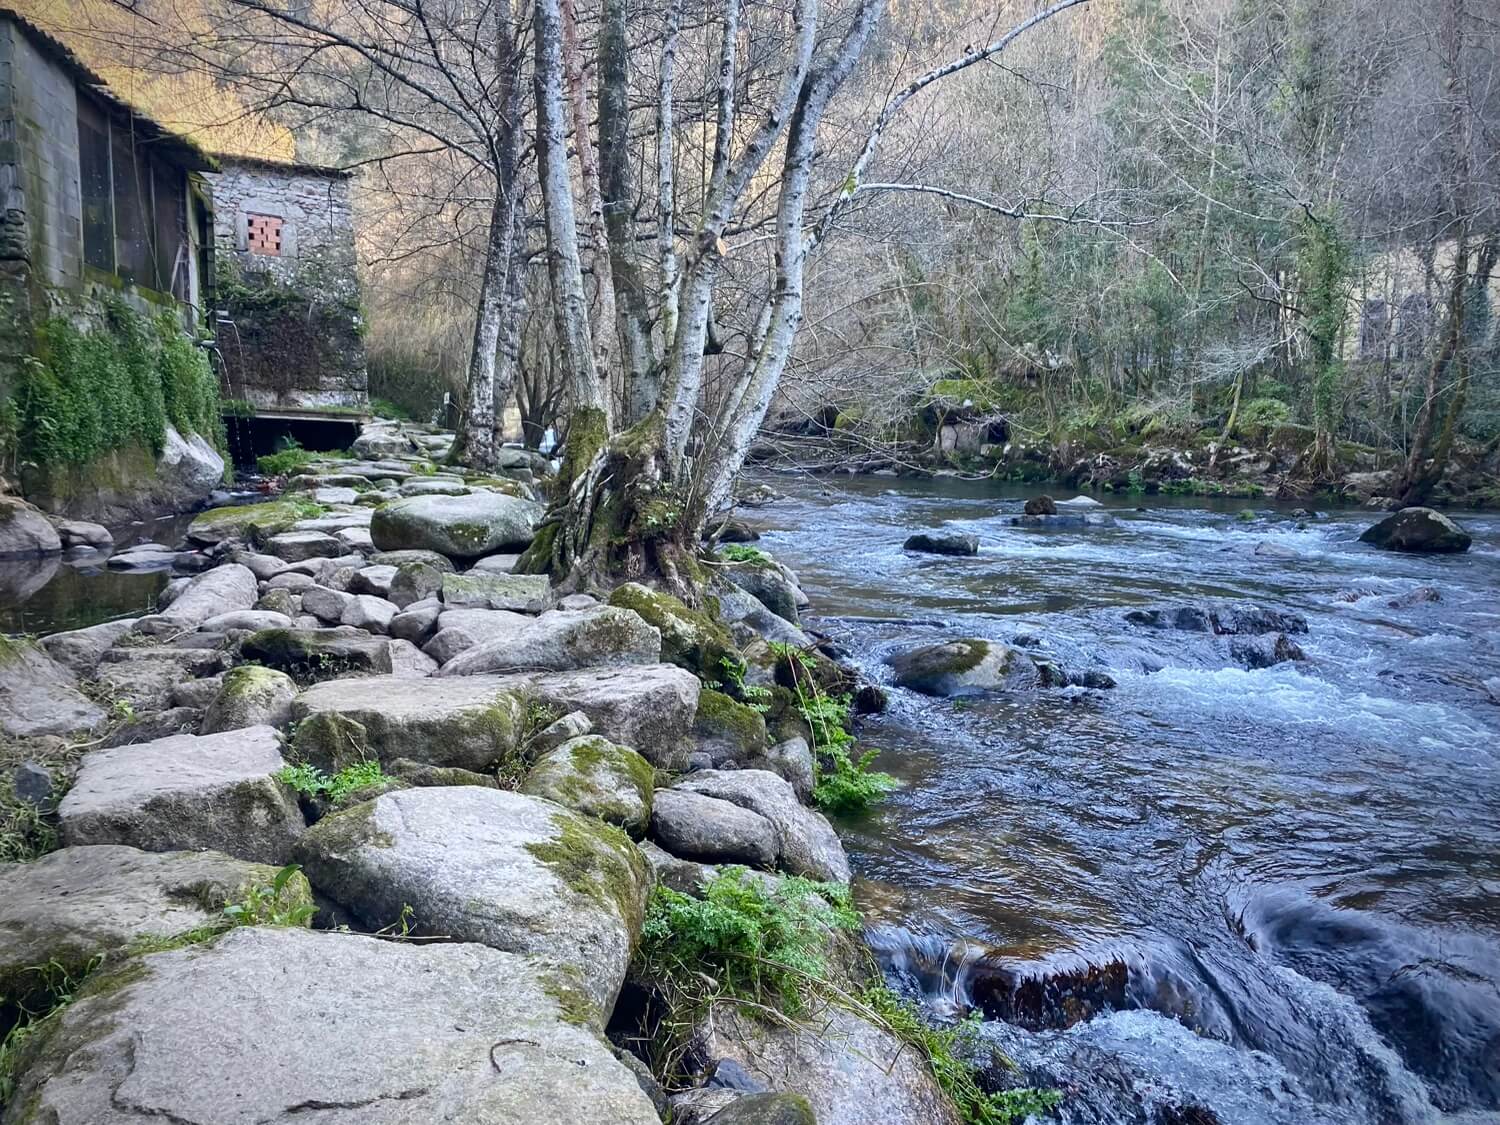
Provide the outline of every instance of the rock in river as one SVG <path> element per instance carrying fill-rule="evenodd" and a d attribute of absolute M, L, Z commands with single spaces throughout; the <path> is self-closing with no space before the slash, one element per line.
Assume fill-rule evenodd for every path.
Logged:
<path fill-rule="evenodd" d="M 849 882 L 849 866 L 843 847 L 828 821 L 821 814 L 800 805 L 790 783 L 778 775 L 757 768 L 726 771 L 708 770 L 692 773 L 667 792 L 686 791 L 720 799 L 757 814 L 771 822 L 775 832 L 779 866 L 789 873 L 826 881 Z"/>
<path fill-rule="evenodd" d="M 903 544 L 903 550 L 918 552 L 956 556 L 972 556 L 978 554 L 978 540 L 977 536 L 952 533 L 916 533 L 907 538 Z"/>
<path fill-rule="evenodd" d="M 56 529 L 38 509 L 15 497 L 0 496 L 0 559 L 33 557 L 61 553 L 62 542 Z"/>
<path fill-rule="evenodd" d="M 396 923 L 409 904 L 416 931 L 548 958 L 561 981 L 584 1005 L 578 1017 L 600 1027 L 613 1006 L 642 924 L 649 879 L 649 867 L 638 849 L 618 830 L 544 800 L 511 792 L 469 785 L 398 790 L 324 819 L 308 831 L 296 853 L 314 886 L 374 929 Z"/>
<path fill-rule="evenodd" d="M 633 611 L 607 606 L 579 611 L 549 611 L 535 618 L 526 618 L 515 630 L 465 649 L 446 663 L 439 674 L 446 677 L 486 673 L 537 670 L 564 670 L 601 665 L 654 665 L 661 656 L 661 634 Z"/>
<path fill-rule="evenodd" d="M 546 509 L 541 504 L 497 493 L 475 493 L 464 496 L 417 496 L 386 503 L 375 511 L 370 527 L 373 542 L 380 552 L 403 550 L 432 550 L 451 558 L 477 558 L 511 548 L 524 548 L 529 544 Z"/>
<path fill-rule="evenodd" d="M 1417 553 L 1459 553 L 1468 550 L 1472 542 L 1471 536 L 1444 514 L 1427 507 L 1409 507 L 1396 512 L 1361 534 L 1360 541 L 1368 543 L 1381 549 Z"/>
<path fill-rule="evenodd" d="M 353 1122 L 375 1125 L 423 1125 L 443 1121 L 482 1125 L 660 1124 L 652 1103 L 595 1029 L 579 1024 L 565 987 L 541 959 L 468 944 L 409 945 L 355 935 L 275 927 L 240 927 L 211 943 L 143 956 L 93 982 L 46 1030 L 18 1087 L 12 1107 L 27 1107 L 26 1120 L 126 1125 L 148 1121 L 242 1125 Z"/>
<path fill-rule="evenodd" d="M 1023 678 L 1028 685 L 1036 682 L 1036 668 L 1025 654 L 1002 643 L 975 638 L 961 638 L 893 654 L 885 659 L 899 685 L 928 695 L 953 696 L 998 689 L 1013 685 Z"/>

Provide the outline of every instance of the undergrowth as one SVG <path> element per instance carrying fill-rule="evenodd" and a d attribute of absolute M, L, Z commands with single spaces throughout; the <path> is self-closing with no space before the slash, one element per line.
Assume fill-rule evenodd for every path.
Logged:
<path fill-rule="evenodd" d="M 833 697 L 827 694 L 817 681 L 802 652 L 791 644 L 772 642 L 770 647 L 778 657 L 785 660 L 792 673 L 798 710 L 812 732 L 815 769 L 814 802 L 826 812 L 848 814 L 862 812 L 881 800 L 899 784 L 893 776 L 870 768 L 878 752 L 872 749 L 859 754 L 855 739 L 849 731 L 851 701 L 847 696 Z"/>
<path fill-rule="evenodd" d="M 28 862 L 56 849 L 59 835 L 46 814 L 47 810 L 17 797 L 12 776 L 0 774 L 0 863 Z"/>
<path fill-rule="evenodd" d="M 0 1038 L 0 1110 L 7 1105 L 14 1094 L 19 1074 L 19 1066 L 26 1045 L 45 1029 L 74 999 L 84 979 L 103 962 L 103 956 L 97 956 L 86 963 L 80 971 L 73 971 L 56 960 L 34 967 L 30 970 L 41 983 L 41 991 L 49 998 L 46 1006 L 38 1010 L 17 1004 L 12 1025 Z"/>
<path fill-rule="evenodd" d="M 918 1051 L 926 1060 L 937 1083 L 951 1099 L 966 1125 L 1009 1125 L 1049 1111 L 1061 1102 L 1061 1092 L 1028 1087 L 992 1092 L 983 1091 L 978 1081 L 978 1069 L 971 1059 L 981 1048 L 979 1033 L 981 1019 L 977 1011 L 949 1026 L 934 1026 L 924 1018 L 917 1004 L 903 999 L 881 982 L 867 987 L 861 1000 L 893 1034 Z"/>
<path fill-rule="evenodd" d="M 697 898 L 658 885 L 649 902 L 637 957 L 638 974 L 657 988 L 667 1009 L 660 1035 L 652 1040 L 659 1073 L 672 1074 L 697 1019 L 717 1000 L 731 1000 L 793 1016 L 805 1010 L 816 990 L 830 982 L 829 946 L 837 932 L 857 930 L 861 922 L 846 886 L 798 877 L 759 878 L 742 867 L 730 866 L 711 880 Z"/>
<path fill-rule="evenodd" d="M 307 763 L 283 766 L 274 776 L 280 781 L 304 796 L 323 799 L 335 806 L 350 793 L 388 779 L 379 761 L 371 759 L 348 766 L 331 775 Z"/>
<path fill-rule="evenodd" d="M 720 557 L 727 561 L 737 563 L 750 563 L 764 565 L 772 563 L 771 556 L 757 548 L 740 544 L 723 545 L 719 550 Z"/>
<path fill-rule="evenodd" d="M 219 384 L 205 352 L 183 333 L 180 322 L 167 310 L 148 320 L 117 297 L 106 300 L 102 318 L 85 332 L 69 317 L 54 316 L 37 330 L 37 353 L 25 358 L 15 393 L 17 437 L 20 457 L 45 468 L 80 466 L 115 450 L 138 446 L 159 454 L 169 424 L 184 434 L 197 433 L 223 447 Z"/>
<path fill-rule="evenodd" d="M 271 477 L 291 476 L 304 471 L 321 456 L 302 448 L 295 438 L 288 436 L 283 438 L 277 452 L 257 457 L 257 470 L 262 476 Z"/>

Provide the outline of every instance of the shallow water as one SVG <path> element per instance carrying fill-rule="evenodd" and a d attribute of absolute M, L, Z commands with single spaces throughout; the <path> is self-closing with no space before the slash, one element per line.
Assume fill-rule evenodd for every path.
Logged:
<path fill-rule="evenodd" d="M 1065 1121 L 1157 1121 L 1158 1106 L 1205 1106 L 1226 1123 L 1500 1121 L 1500 681 L 1500 589 L 1500 516 L 1458 514 L 1476 544 L 1459 558 L 1381 553 L 1356 542 L 1375 517 L 1362 511 L 1322 513 L 1300 525 L 1288 505 L 1100 496 L 1118 518 L 1116 527 L 1036 531 L 1008 526 L 1026 491 L 989 483 L 776 477 L 770 482 L 789 496 L 751 518 L 770 527 L 761 544 L 798 571 L 824 629 L 876 680 L 889 680 L 881 658 L 899 648 L 946 637 L 977 636 L 1037 644 L 1070 671 L 1108 670 L 1115 691 L 1053 690 L 947 702 L 893 689 L 890 714 L 865 723 L 861 736 L 905 787 L 868 817 L 841 825 L 885 962 L 942 1008 L 978 1004 L 1027 1080 L 1066 1088 Z M 1240 599 L 1304 614 L 1306 662 L 1250 672 L 1231 660 L 1223 637 L 1139 629 L 1122 618 L 1133 605 Z M 1009 1002 L 1013 982 L 1081 964 L 1099 967 L 1098 978 L 1037 1006 Z M 978 558 L 907 555 L 900 545 L 910 531 L 935 527 L 977 534 Z M 1387 603 L 1418 586 L 1435 586 L 1442 601 L 1395 608 Z M 1292 550 L 1292 559 L 1254 554 L 1261 542 Z"/>

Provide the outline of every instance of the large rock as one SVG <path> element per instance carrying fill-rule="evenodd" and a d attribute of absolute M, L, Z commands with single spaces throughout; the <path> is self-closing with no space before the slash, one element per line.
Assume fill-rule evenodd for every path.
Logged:
<path fill-rule="evenodd" d="M 300 562 L 315 558 L 331 558 L 340 556 L 346 549 L 339 539 L 322 531 L 308 530 L 295 530 L 280 533 L 267 538 L 263 546 L 268 553 L 289 563 Z"/>
<path fill-rule="evenodd" d="M 387 674 L 392 671 L 389 643 L 350 626 L 332 629 L 281 629 L 263 630 L 250 635 L 242 643 L 241 652 L 244 657 L 283 671 L 301 679 L 323 679 L 354 673 Z"/>
<path fill-rule="evenodd" d="M 392 676 L 330 680 L 305 690 L 293 703 L 293 715 L 301 724 L 320 715 L 332 715 L 361 725 L 364 752 L 386 763 L 403 757 L 435 766 L 457 767 L 478 771 L 491 770 L 514 755 L 525 717 L 524 680 L 481 676 L 450 679 L 416 679 Z M 306 748 L 322 759 L 336 760 L 331 749 Z M 304 751 L 300 725 L 297 750 Z"/>
<path fill-rule="evenodd" d="M 1444 514 L 1427 507 L 1409 507 L 1396 512 L 1361 534 L 1360 541 L 1368 543 L 1381 549 L 1415 553 L 1459 553 L 1468 550 L 1472 542 L 1471 536 Z"/>
<path fill-rule="evenodd" d="M 436 633 L 423 649 L 440 664 L 445 664 L 459 654 L 482 643 L 508 639 L 530 624 L 531 618 L 514 612 L 482 609 L 443 609 L 436 622 Z"/>
<path fill-rule="evenodd" d="M 827 881 L 848 882 L 850 872 L 844 849 L 828 821 L 820 814 L 801 805 L 790 783 L 770 771 L 751 769 L 728 771 L 707 770 L 691 774 L 669 790 L 657 794 L 658 802 L 668 791 L 686 791 L 720 799 L 757 813 L 775 827 L 779 866 L 790 873 Z"/>
<path fill-rule="evenodd" d="M 68 735 L 88 730 L 105 718 L 103 710 L 77 690 L 73 674 L 41 650 L 22 640 L 10 640 L 0 633 L 0 731 L 9 736 Z"/>
<path fill-rule="evenodd" d="M 632 612 L 661 633 L 660 658 L 684 668 L 706 679 L 716 678 L 723 673 L 722 660 L 735 654 L 733 642 L 724 626 L 705 613 L 693 609 L 674 596 L 633 582 L 622 584 L 611 593 L 609 605 Z"/>
<path fill-rule="evenodd" d="M 455 571 L 455 566 L 449 558 L 434 550 L 408 550 L 382 551 L 369 556 L 370 565 L 391 565 L 399 568 L 408 564 L 421 564 L 430 566 L 443 573 L 451 573 Z"/>
<path fill-rule="evenodd" d="M 112 699 L 128 703 L 133 710 L 143 712 L 163 709 L 169 706 L 174 692 L 181 684 L 191 679 L 215 675 L 227 666 L 225 653 L 211 649 L 152 646 L 122 646 L 107 650 L 96 670 L 94 678 L 99 688 Z"/>
<path fill-rule="evenodd" d="M 768 741 L 764 716 L 753 708 L 715 690 L 705 689 L 700 695 L 694 730 L 698 751 L 707 754 L 712 765 L 716 768 L 740 766 L 764 753 Z"/>
<path fill-rule="evenodd" d="M 650 878 L 646 860 L 622 832 L 542 799 L 476 785 L 398 790 L 319 821 L 300 842 L 296 853 L 314 886 L 374 930 L 395 923 L 409 904 L 416 931 L 547 958 L 586 1004 L 584 1018 L 600 1027 L 613 1006 L 641 927 Z"/>
<path fill-rule="evenodd" d="M 633 750 L 610 742 L 602 737 L 589 735 L 570 740 L 540 758 L 525 779 L 520 792 L 548 800 L 617 826 L 636 838 L 644 833 L 651 816 L 655 772 L 648 762 Z"/>
<path fill-rule="evenodd" d="M 200 434 L 183 435 L 169 424 L 164 430 L 161 449 L 156 462 L 156 479 L 151 485 L 155 506 L 174 511 L 188 511 L 202 503 L 223 483 L 226 465 L 223 456 Z"/>
<path fill-rule="evenodd" d="M 402 499 L 385 504 L 375 511 L 370 527 L 373 542 L 380 551 L 419 549 L 432 550 L 453 558 L 476 558 L 510 548 L 523 548 L 529 544 L 546 510 L 542 504 L 497 493 L 475 493 L 464 496 L 421 496 Z"/>
<path fill-rule="evenodd" d="M 187 585 L 155 619 L 175 629 L 195 628 L 209 619 L 232 611 L 252 609 L 259 597 L 258 582 L 251 569 L 239 564 L 229 563 L 195 576 Z"/>
<path fill-rule="evenodd" d="M 660 1124 L 651 1102 L 596 1030 L 577 1023 L 571 994 L 541 959 L 467 944 L 408 945 L 361 936 L 275 927 L 241 927 L 206 945 L 147 955 L 90 984 L 37 1042 L 5 1122 L 50 1121 L 95 1125 L 138 1125 L 147 1121 L 226 1125 L 364 1125 L 428 1125 L 441 1121 L 480 1125 Z"/>
<path fill-rule="evenodd" d="M 62 543 L 59 534 L 52 524 L 38 509 L 15 497 L 0 496 L 0 559 L 25 558 L 61 553 Z"/>
<path fill-rule="evenodd" d="M 83 757 L 74 784 L 58 807 L 60 827 L 65 844 L 123 844 L 151 851 L 209 848 L 257 862 L 284 864 L 305 823 L 294 797 L 274 776 L 284 765 L 275 729 L 262 726 L 203 736 L 179 735 L 137 745 L 92 751 Z"/>
<path fill-rule="evenodd" d="M 0 998 L 44 1010 L 47 973 L 54 965 L 72 977 L 81 978 L 96 956 L 151 939 L 165 939 L 222 923 L 225 903 L 243 900 L 251 889 L 272 884 L 277 868 L 238 860 L 216 851 L 150 853 L 118 844 L 64 848 L 29 863 L 0 865 Z M 297 874 L 283 893 L 283 903 L 311 902 L 307 881 Z"/>
<path fill-rule="evenodd" d="M 961 1118 L 937 1085 L 920 1054 L 895 1035 L 845 1007 L 831 1004 L 795 1022 L 754 1020 L 730 1004 L 717 1005 L 695 1040 L 695 1048 L 704 1058 L 733 1060 L 745 1069 L 750 1077 L 784 1094 L 804 1095 L 819 1125 L 960 1125 Z"/>
<path fill-rule="evenodd" d="M 1022 684 L 1033 684 L 1036 679 L 1035 667 L 1022 652 L 999 642 L 973 638 L 960 638 L 894 654 L 886 658 L 898 685 L 927 695 L 952 696 L 997 689 Z"/>
<path fill-rule="evenodd" d="M 563 715 L 579 711 L 591 722 L 594 732 L 618 744 L 632 747 L 654 766 L 668 770 L 685 769 L 692 746 L 692 730 L 702 683 L 688 672 L 670 665 L 648 665 L 630 668 L 603 668 L 526 677 L 507 677 L 501 681 L 522 684 L 533 699 Z"/>
<path fill-rule="evenodd" d="M 579 611 L 554 610 L 530 619 L 510 634 L 469 647 L 445 664 L 439 675 L 452 676 L 532 670 L 564 670 L 602 665 L 614 666 L 655 664 L 661 656 L 661 633 L 630 611 L 607 606 Z"/>
<path fill-rule="evenodd" d="M 808 604 L 808 600 L 788 570 L 772 559 L 724 564 L 723 572 L 736 584 L 756 598 L 771 612 L 795 625 L 799 623 L 798 608 Z"/>
<path fill-rule="evenodd" d="M 972 556 L 978 554 L 979 545 L 977 536 L 964 534 L 936 532 L 912 534 L 903 542 L 903 549 L 909 551 L 954 556 Z"/>
<path fill-rule="evenodd" d="M 447 606 L 538 612 L 547 607 L 551 601 L 550 581 L 546 575 L 518 575 L 470 571 L 462 575 L 452 574 L 442 576 L 441 593 L 443 602 Z"/>
<path fill-rule="evenodd" d="M 1149 628 L 1237 636 L 1253 636 L 1275 633 L 1299 634 L 1308 632 L 1308 623 L 1301 614 L 1242 602 L 1156 607 L 1127 611 L 1124 616 L 1127 622 Z"/>
<path fill-rule="evenodd" d="M 773 868 L 780 853 L 775 826 L 763 816 L 725 800 L 679 789 L 667 789 L 657 794 L 653 804 L 650 830 L 652 838 L 674 856 L 710 864 L 730 863 L 762 868 Z"/>
<path fill-rule="evenodd" d="M 202 733 L 209 734 L 259 725 L 279 727 L 291 721 L 291 704 L 297 693 L 297 687 L 290 677 L 280 671 L 255 665 L 244 665 L 233 669 L 224 675 L 219 689 L 206 711 L 201 728 Z"/>
<path fill-rule="evenodd" d="M 261 608 L 257 609 L 232 611 L 206 620 L 200 626 L 200 631 L 223 633 L 234 631 L 252 632 L 270 628 L 286 628 L 292 625 L 292 616 L 282 612 Z M 285 591 L 278 591 L 289 598 Z"/>
<path fill-rule="evenodd" d="M 86 677 L 92 675 L 102 655 L 132 630 L 136 619 L 128 618 L 55 634 L 43 638 L 39 642 L 48 655 L 75 674 Z"/>
<path fill-rule="evenodd" d="M 350 600 L 344 607 L 340 620 L 341 624 L 362 629 L 374 633 L 386 634 L 399 609 L 394 604 L 382 598 L 366 594 L 350 595 Z"/>
<path fill-rule="evenodd" d="M 188 540 L 201 545 L 212 545 L 227 541 L 258 542 L 290 528 L 317 508 L 303 499 L 286 499 L 255 504 L 216 508 L 201 513 L 192 520 L 187 532 Z"/>

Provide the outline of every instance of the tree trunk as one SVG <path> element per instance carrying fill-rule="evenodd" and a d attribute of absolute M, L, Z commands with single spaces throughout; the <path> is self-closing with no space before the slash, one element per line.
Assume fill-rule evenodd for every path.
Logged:
<path fill-rule="evenodd" d="M 490 222 L 477 316 L 459 425 L 449 458 L 451 462 L 489 471 L 496 467 L 497 442 L 495 433 L 496 399 L 496 359 L 506 307 L 506 285 L 511 246 L 509 200 L 497 189 Z"/>

